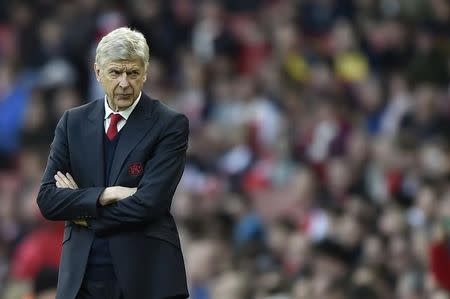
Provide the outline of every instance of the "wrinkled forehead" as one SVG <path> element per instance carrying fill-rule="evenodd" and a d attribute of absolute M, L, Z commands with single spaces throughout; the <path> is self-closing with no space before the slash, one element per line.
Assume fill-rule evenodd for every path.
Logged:
<path fill-rule="evenodd" d="M 144 63 L 141 60 L 137 59 L 133 60 L 113 60 L 105 63 L 104 68 L 107 69 L 113 69 L 111 68 L 122 70 L 143 70 L 145 66 L 144 67 Z"/>

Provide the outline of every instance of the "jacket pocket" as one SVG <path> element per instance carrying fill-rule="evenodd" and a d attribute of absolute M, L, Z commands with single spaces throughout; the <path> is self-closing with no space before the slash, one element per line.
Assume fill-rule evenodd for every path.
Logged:
<path fill-rule="evenodd" d="M 145 230 L 144 234 L 148 237 L 151 237 L 160 239 L 168 242 L 180 249 L 181 249 L 180 241 L 179 239 L 178 232 L 164 227 L 149 227 Z"/>

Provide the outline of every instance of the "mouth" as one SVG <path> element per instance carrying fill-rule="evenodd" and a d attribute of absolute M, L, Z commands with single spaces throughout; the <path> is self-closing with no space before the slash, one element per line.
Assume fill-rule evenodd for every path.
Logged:
<path fill-rule="evenodd" d="M 132 94 L 116 94 L 117 97 L 122 98 L 127 98 L 132 96 Z"/>

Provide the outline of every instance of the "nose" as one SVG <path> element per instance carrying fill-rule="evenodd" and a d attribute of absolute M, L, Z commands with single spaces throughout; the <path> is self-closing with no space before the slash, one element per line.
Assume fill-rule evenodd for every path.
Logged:
<path fill-rule="evenodd" d="M 125 72 L 123 72 L 119 78 L 119 86 L 123 88 L 125 88 L 129 86 L 128 78 L 127 77 L 127 73 Z"/>

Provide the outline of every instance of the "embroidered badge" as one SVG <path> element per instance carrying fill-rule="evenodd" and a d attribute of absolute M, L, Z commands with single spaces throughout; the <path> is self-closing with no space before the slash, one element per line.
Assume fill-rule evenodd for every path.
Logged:
<path fill-rule="evenodd" d="M 134 176 L 138 176 L 142 174 L 143 172 L 143 165 L 139 162 L 133 162 L 129 165 L 128 170 L 128 174 Z"/>

